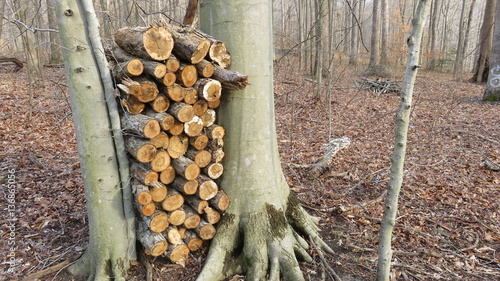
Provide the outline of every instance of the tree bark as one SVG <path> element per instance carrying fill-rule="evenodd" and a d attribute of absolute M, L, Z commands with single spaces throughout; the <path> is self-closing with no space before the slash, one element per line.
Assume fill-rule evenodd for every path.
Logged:
<path fill-rule="evenodd" d="M 380 228 L 377 274 L 377 281 L 386 281 L 390 280 L 390 267 L 392 256 L 391 242 L 392 238 L 392 231 L 395 224 L 398 203 L 398 199 L 403 179 L 403 171 L 407 140 L 407 135 L 410 118 L 413 88 L 416 78 L 418 68 L 420 68 L 419 59 L 420 47 L 425 21 L 428 15 L 431 0 L 419 0 L 419 4 L 413 20 L 413 24 L 412 33 L 408 40 L 408 45 L 409 49 L 408 60 L 404 82 L 402 88 L 401 102 L 396 117 L 395 143 L 394 150 L 391 160 L 391 178 L 388 187 L 388 191 L 384 206 L 384 212 Z"/>
<path fill-rule="evenodd" d="M 130 260 L 135 259 L 135 236 L 133 212 L 131 191 L 125 191 L 127 185 L 122 179 L 120 153 L 117 153 L 110 124 L 116 124 L 105 102 L 110 99 L 114 101 L 113 95 L 109 96 L 107 80 L 102 64 L 105 64 L 103 49 L 98 40 L 97 18 L 89 1 L 60 0 L 55 2 L 61 40 L 63 48 L 78 146 L 82 170 L 84 174 L 84 183 L 88 213 L 90 238 L 87 250 L 80 260 L 68 269 L 74 274 L 88 276 L 88 280 L 106 280 L 110 278 L 117 280 L 125 280 Z M 92 38 L 97 38 L 94 42 Z"/>
<path fill-rule="evenodd" d="M 490 60 L 489 68 L 489 72 L 487 84 L 483 97 L 483 101 L 500 101 L 500 5 L 497 5 L 496 10 L 496 23 L 494 28 L 493 39 L 493 43 Z"/>
<path fill-rule="evenodd" d="M 330 248 L 320 239 L 317 226 L 291 194 L 280 166 L 274 116 L 273 86 L 272 9 L 272 1 L 242 0 L 205 0 L 200 2 L 201 29 L 225 42 L 232 55 L 232 68 L 247 74 L 252 84 L 241 91 L 228 91 L 227 95 L 222 95 L 222 102 L 218 114 L 220 125 L 226 129 L 224 165 L 231 168 L 225 171 L 220 186 L 228 195 L 232 202 L 218 226 L 217 234 L 212 241 L 207 260 L 197 280 L 204 281 L 220 280 L 237 273 L 246 272 L 248 280 L 279 280 L 280 272 L 286 280 L 304 280 L 294 253 L 308 261 L 312 260 L 303 249 L 304 244 L 302 239 L 296 240 L 294 230 L 310 237 L 320 248 L 331 252 Z M 197 229 L 197 234 L 204 233 L 200 238 L 205 239 L 210 227 L 202 221 Z"/>
<path fill-rule="evenodd" d="M 60 44 L 60 39 L 58 35 L 54 32 L 49 32 L 50 44 L 49 64 L 54 65 L 62 64 L 63 62 L 62 52 Z M 57 19 L 54 8 L 54 5 L 52 4 L 52 0 L 47 0 L 47 5 L 48 25 L 49 29 L 57 30 Z M 0 32 L 1 34 L 1 29 Z"/>
<path fill-rule="evenodd" d="M 389 9 L 388 0 L 381 0 L 381 56 L 380 61 L 381 59 L 381 64 L 386 65 L 390 64 L 389 63 L 389 35 L 388 37 L 389 29 Z"/>
<path fill-rule="evenodd" d="M 484 16 L 482 26 L 481 26 L 479 42 L 480 42 L 479 55 L 475 66 L 473 78 L 472 76 L 471 80 L 472 82 L 481 83 L 486 82 L 488 78 L 489 67 L 490 61 L 490 57 L 492 46 L 492 41 L 495 18 L 495 12 L 497 4 L 497 0 L 487 0 L 485 8 Z"/>
<path fill-rule="evenodd" d="M 376 74 L 378 73 L 380 64 L 380 5 L 381 0 L 373 0 L 372 21 L 371 39 L 370 52 L 370 59 L 367 73 Z"/>

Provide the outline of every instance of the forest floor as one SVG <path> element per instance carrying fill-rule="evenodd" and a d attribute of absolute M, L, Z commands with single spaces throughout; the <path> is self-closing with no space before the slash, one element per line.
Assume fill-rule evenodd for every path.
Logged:
<path fill-rule="evenodd" d="M 480 102 L 484 86 L 459 82 L 447 74 L 420 71 L 417 79 L 409 132 L 407 159 L 397 221 L 394 232 L 393 280 L 500 280 L 500 172 L 493 170 L 500 165 L 500 104 Z M 394 118 L 400 99 L 396 94 L 378 94 L 365 90 L 358 90 L 352 80 L 362 77 L 361 71 L 343 65 L 335 71 L 331 99 L 315 97 L 315 84 L 307 77 L 293 72 L 285 64 L 275 70 L 275 98 L 278 135 L 283 169 L 292 190 L 310 213 L 322 219 L 320 223 L 324 239 L 334 250 L 336 254 L 326 256 L 326 262 L 345 280 L 374 280 L 376 269 L 378 236 L 384 196 L 388 181 L 394 134 Z M 0 94 L 2 102 L 0 109 L 0 176 L 3 195 L 0 199 L 0 280 L 17 280 L 73 258 L 84 251 L 88 240 L 85 200 L 68 97 L 63 69 L 46 69 L 44 82 L 37 83 L 30 101 L 26 73 L 0 72 Z M 191 256 L 185 268 L 159 259 L 153 262 L 155 280 L 194 280 L 203 263 L 204 251 Z M 347 136 L 353 143 L 336 155 L 327 172 L 316 178 L 309 177 L 307 165 L 318 161 L 328 140 Z M 311 250 L 315 261 L 311 264 L 301 263 L 306 280 L 331 280 L 319 256 Z M 138 263 L 130 273 L 130 280 L 144 280 L 144 268 Z M 65 273 L 53 273 L 39 280 L 71 280 Z M 9 209 L 7 198 L 13 199 L 13 209 Z M 402 71 L 391 79 L 402 80 Z M 6 189 L 10 179 L 16 188 Z M 16 263 L 8 264 L 13 255 Z M 237 276 L 230 280 L 245 280 Z"/>

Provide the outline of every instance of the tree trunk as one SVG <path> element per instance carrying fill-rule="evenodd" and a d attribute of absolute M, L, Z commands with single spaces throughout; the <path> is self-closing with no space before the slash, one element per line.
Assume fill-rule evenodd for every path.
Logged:
<path fill-rule="evenodd" d="M 490 55 L 492 47 L 492 41 L 494 25 L 495 17 L 495 12 L 497 0 L 487 0 L 485 8 L 485 11 L 481 28 L 479 42 L 480 42 L 479 55 L 475 66 L 473 78 L 472 76 L 471 80 L 472 82 L 481 83 L 486 82 L 488 78 L 489 67 L 490 61 Z"/>
<path fill-rule="evenodd" d="M 330 252 L 330 248 L 320 239 L 317 227 L 310 216 L 304 211 L 290 191 L 280 166 L 274 118 L 272 53 L 272 1 L 242 0 L 204 0 L 200 2 L 201 25 L 204 31 L 224 41 L 231 52 L 233 59 L 232 67 L 249 75 L 250 84 L 244 91 L 231 91 L 222 96 L 223 101 L 219 110 L 220 124 L 226 129 L 225 142 L 226 155 L 223 162 L 229 169 L 224 173 L 220 186 L 228 195 L 232 202 L 219 223 L 217 233 L 212 242 L 206 262 L 197 280 L 203 281 L 220 280 L 237 273 L 246 272 L 248 280 L 279 280 L 280 272 L 286 280 L 304 280 L 297 261 L 295 253 L 306 260 L 312 261 L 302 247 L 308 247 L 303 239 L 296 240 L 294 229 L 313 239 L 319 247 Z"/>
<path fill-rule="evenodd" d="M 389 19 L 388 0 L 380 0 L 382 1 L 381 6 L 381 26 L 382 24 L 381 33 L 381 63 L 384 65 L 388 65 L 389 61 L 389 35 L 388 37 L 389 29 Z"/>
<path fill-rule="evenodd" d="M 50 47 L 49 64 L 55 65 L 63 63 L 62 51 L 60 45 L 60 40 L 58 35 L 54 32 L 49 32 L 50 43 L 49 41 Z M 52 1 L 53 0 L 47 0 L 47 4 L 48 24 L 50 29 L 57 29 L 57 19 Z"/>
<path fill-rule="evenodd" d="M 360 11 L 361 3 L 358 1 L 353 1 L 351 7 L 350 6 L 351 24 L 351 28 L 350 49 L 349 64 L 356 65 L 357 63 L 359 48 L 358 50 L 359 42 L 358 44 L 359 30 L 358 21 L 356 13 L 357 11 L 357 7 Z"/>
<path fill-rule="evenodd" d="M 108 88 L 111 87 L 110 79 L 105 78 L 106 72 L 101 64 L 105 63 L 102 46 L 95 44 L 99 42 L 97 20 L 90 1 L 65 0 L 55 1 L 56 13 L 58 17 L 60 35 L 63 48 L 74 122 L 84 182 L 88 214 L 90 239 L 87 250 L 80 260 L 68 269 L 74 274 L 88 276 L 88 280 L 107 280 L 112 277 L 116 280 L 125 280 L 130 260 L 135 259 L 135 244 L 134 217 L 132 211 L 132 195 L 123 178 L 128 181 L 128 170 L 119 169 L 122 162 L 121 154 L 117 154 L 114 141 L 113 129 L 116 124 L 115 120 L 105 102 L 114 99 Z"/>
<path fill-rule="evenodd" d="M 2 41 L 3 29 L 3 25 L 5 9 L 5 5 L 6 1 L 1 1 L 0 6 L 0 45 Z"/>
<path fill-rule="evenodd" d="M 372 27 L 370 53 L 370 59 L 368 67 L 366 73 L 370 75 L 381 75 L 380 62 L 380 31 L 381 27 L 380 22 L 380 8 L 381 0 L 373 0 L 372 21 Z"/>
<path fill-rule="evenodd" d="M 474 15 L 474 8 L 476 1 L 477 0 L 472 0 L 469 10 L 467 22 L 466 32 L 465 32 L 463 48 L 462 49 L 462 56 L 465 61 L 466 56 L 465 55 L 468 49 L 469 43 L 470 33 L 472 26 L 472 22 Z"/>
<path fill-rule="evenodd" d="M 419 0 L 419 4 L 413 20 L 413 26 L 412 33 L 408 39 L 409 54 L 405 77 L 402 88 L 401 102 L 396 117 L 395 144 L 393 154 L 391 160 L 391 179 L 388 185 L 388 191 L 384 206 L 385 206 L 380 228 L 377 273 L 377 281 L 390 281 L 390 267 L 392 256 L 391 242 L 392 238 L 392 231 L 395 224 L 398 203 L 398 199 L 403 179 L 403 171 L 407 140 L 407 135 L 410 118 L 413 90 L 418 68 L 420 67 L 419 60 L 420 47 L 425 21 L 428 15 L 429 7 L 431 0 Z"/>
<path fill-rule="evenodd" d="M 457 50 L 455 60 L 453 71 L 454 76 L 456 77 L 461 74 L 463 67 L 463 60 L 464 50 L 463 52 L 464 44 L 464 35 L 465 31 L 466 31 L 464 27 L 465 19 L 466 0 L 462 0 L 462 5 L 460 19 L 459 26 L 458 30 L 459 34 L 457 46 Z"/>
<path fill-rule="evenodd" d="M 493 44 L 491 54 L 489 68 L 488 82 L 483 96 L 483 101 L 500 101 L 500 22 L 500 5 L 497 5 L 496 10 L 496 23 L 494 29 L 493 40 Z"/>
<path fill-rule="evenodd" d="M 20 23 L 16 23 L 21 33 L 23 48 L 26 58 L 28 73 L 31 81 L 41 80 L 42 74 L 42 66 L 40 60 L 38 51 L 36 47 L 36 38 L 33 30 L 29 30 L 24 26 Z M 39 16 L 34 14 L 33 8 L 28 1 L 15 1 L 14 4 L 17 10 L 17 12 L 14 16 L 21 22 L 31 28 L 34 26 L 30 26 L 30 22 L 32 22 L 34 17 Z"/>
<path fill-rule="evenodd" d="M 440 5 L 440 0 L 434 0 L 433 3 L 432 15 L 430 21 L 430 50 L 429 48 L 430 56 L 430 62 L 428 68 L 431 70 L 435 70 L 437 62 L 437 53 L 436 55 L 437 49 L 437 33 L 438 23 L 437 23 L 439 15 Z"/>

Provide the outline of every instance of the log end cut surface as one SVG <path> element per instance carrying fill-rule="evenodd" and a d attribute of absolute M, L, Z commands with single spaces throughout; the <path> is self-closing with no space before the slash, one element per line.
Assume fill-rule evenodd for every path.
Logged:
<path fill-rule="evenodd" d="M 152 27 L 146 31 L 143 36 L 143 41 L 146 52 L 155 60 L 163 61 L 169 58 L 174 45 L 174 42 L 171 33 L 165 29 L 160 27 Z"/>

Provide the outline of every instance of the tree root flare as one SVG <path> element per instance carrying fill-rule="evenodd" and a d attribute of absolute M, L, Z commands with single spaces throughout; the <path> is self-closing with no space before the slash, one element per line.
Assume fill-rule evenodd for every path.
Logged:
<path fill-rule="evenodd" d="M 321 239 L 316 220 L 307 214 L 294 197 L 290 196 L 293 201 L 280 210 L 276 206 L 267 204 L 262 208 L 262 212 L 247 213 L 243 212 L 237 214 L 226 211 L 225 216 L 232 217 L 219 225 L 218 231 L 212 242 L 204 267 L 196 281 L 217 281 L 241 273 L 245 273 L 248 280 L 256 281 L 263 280 L 280 281 L 280 275 L 283 280 L 298 281 L 304 280 L 298 261 L 303 260 L 307 262 L 313 262 L 312 258 L 307 251 L 309 245 L 304 237 L 310 239 L 318 252 L 325 251 L 329 253 L 333 253 L 332 249 Z M 335 277 L 335 273 L 328 267 L 328 273 Z"/>

